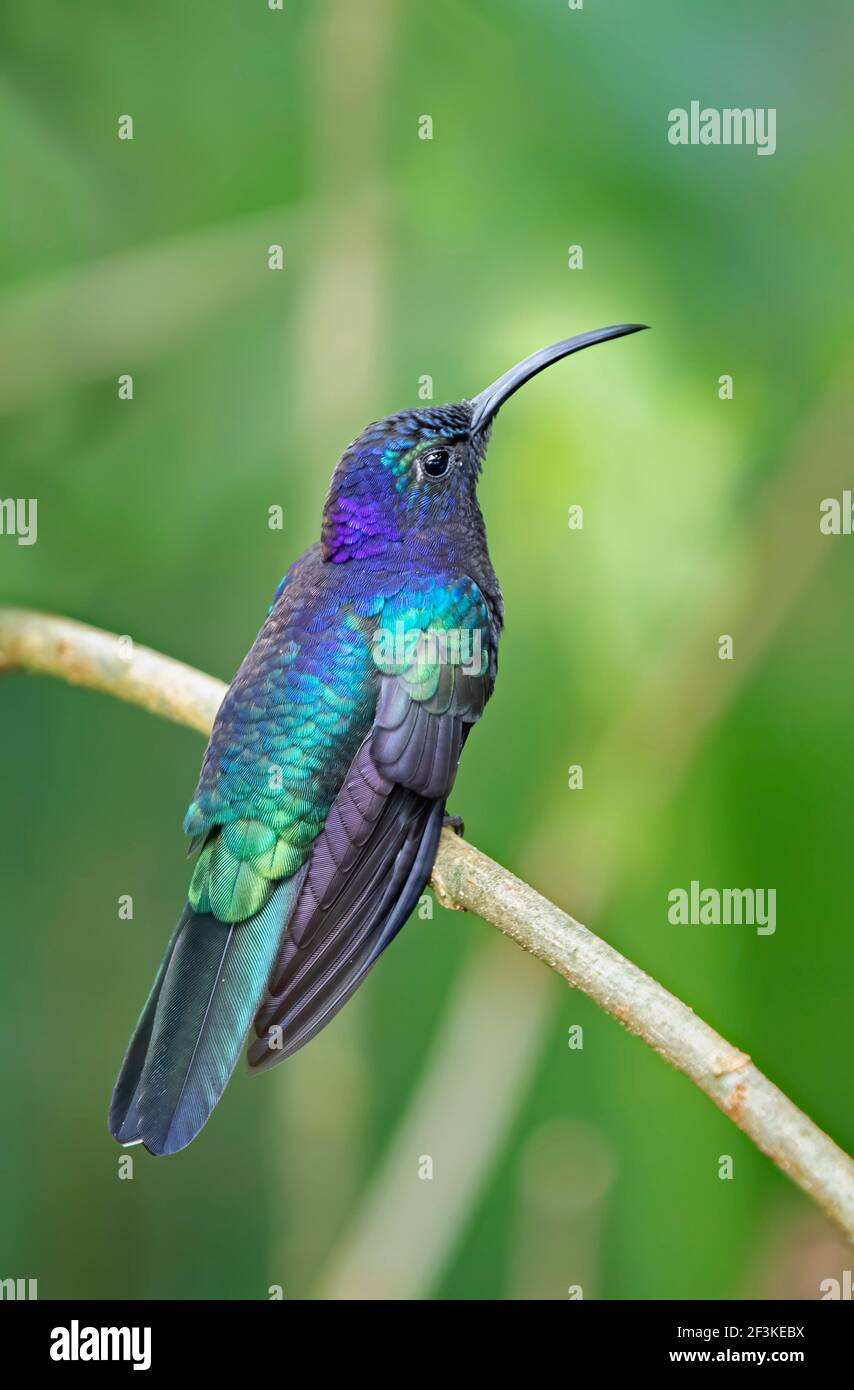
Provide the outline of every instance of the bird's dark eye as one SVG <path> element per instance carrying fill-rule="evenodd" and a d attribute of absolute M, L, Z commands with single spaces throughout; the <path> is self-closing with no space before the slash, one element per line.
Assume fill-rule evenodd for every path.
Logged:
<path fill-rule="evenodd" d="M 420 462 L 423 473 L 430 478 L 441 478 L 447 473 L 451 463 L 451 452 L 445 448 L 437 448 L 429 451 L 422 455 Z"/>

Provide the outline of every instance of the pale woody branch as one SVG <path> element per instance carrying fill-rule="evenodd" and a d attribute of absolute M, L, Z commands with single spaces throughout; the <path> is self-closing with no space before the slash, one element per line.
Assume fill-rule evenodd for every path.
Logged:
<path fill-rule="evenodd" d="M 432 877 L 433 888 L 443 906 L 475 912 L 560 974 L 687 1076 L 838 1224 L 854 1242 L 854 1162 L 754 1066 L 748 1055 L 726 1041 L 666 989 L 575 920 L 468 843 L 446 830 L 442 837 Z M 0 674 L 17 670 L 40 672 L 100 690 L 207 734 L 226 688 L 222 682 L 120 637 L 69 620 L 24 610 L 0 609 Z"/>

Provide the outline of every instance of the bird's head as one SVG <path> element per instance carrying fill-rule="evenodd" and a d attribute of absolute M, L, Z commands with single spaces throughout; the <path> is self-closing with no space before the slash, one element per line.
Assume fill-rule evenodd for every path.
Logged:
<path fill-rule="evenodd" d="M 334 473 L 324 509 L 322 539 L 324 558 L 337 563 L 383 555 L 390 546 L 400 543 L 430 555 L 436 542 L 453 534 L 464 537 L 481 524 L 476 498 L 476 487 L 493 422 L 501 405 L 525 383 L 551 364 L 588 346 L 642 330 L 647 325 L 623 324 L 579 335 L 532 353 L 471 399 L 454 404 L 403 411 L 370 425 L 345 451 Z"/>

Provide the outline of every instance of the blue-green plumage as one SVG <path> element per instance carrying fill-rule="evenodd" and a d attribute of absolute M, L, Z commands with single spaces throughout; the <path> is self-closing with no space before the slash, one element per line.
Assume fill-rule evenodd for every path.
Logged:
<path fill-rule="evenodd" d="M 249 1050 L 250 1068 L 262 1070 L 296 1051 L 337 1012 L 405 921 L 428 879 L 462 744 L 493 690 L 503 610 L 475 492 L 493 417 L 503 400 L 540 368 L 588 343 L 634 330 L 626 326 L 560 344 L 528 359 L 470 402 L 402 413 L 370 426 L 341 457 L 327 496 L 320 541 L 291 566 L 217 716 L 184 828 L 198 854 L 186 905 L 119 1073 L 110 1110 L 110 1130 L 122 1144 L 141 1142 L 154 1154 L 176 1152 L 198 1133 L 222 1093 L 253 1022 L 256 1036 Z"/>

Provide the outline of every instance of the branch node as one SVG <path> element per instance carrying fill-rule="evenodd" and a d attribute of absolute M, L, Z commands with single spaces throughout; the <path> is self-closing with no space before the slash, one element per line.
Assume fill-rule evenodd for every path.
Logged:
<path fill-rule="evenodd" d="M 712 1066 L 713 1075 L 717 1077 L 725 1076 L 736 1072 L 750 1065 L 751 1059 L 749 1055 L 739 1050 L 734 1050 L 722 1056 L 716 1056 Z"/>

